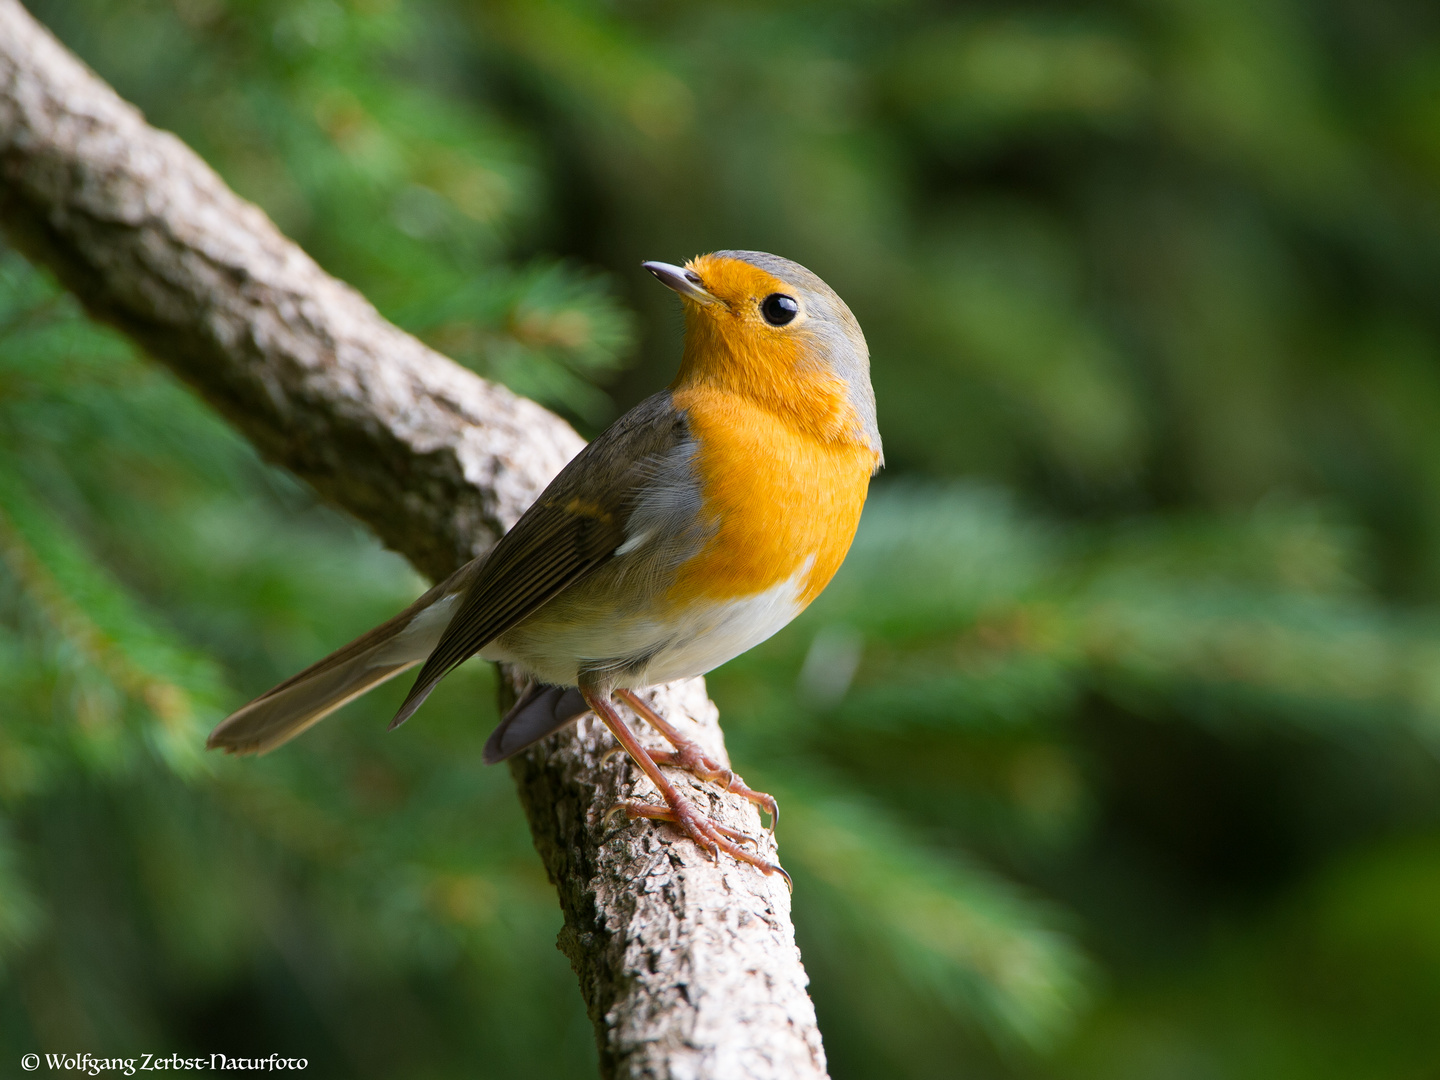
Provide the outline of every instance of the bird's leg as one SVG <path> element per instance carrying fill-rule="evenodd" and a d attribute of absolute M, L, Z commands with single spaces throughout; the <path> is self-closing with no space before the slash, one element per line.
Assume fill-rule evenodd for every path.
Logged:
<path fill-rule="evenodd" d="M 778 803 L 771 795 L 750 789 L 738 774 L 709 757 L 698 743 L 686 737 L 634 692 L 626 688 L 616 692 L 636 713 L 644 718 L 664 736 L 675 748 L 675 752 L 651 752 L 651 757 L 657 764 L 681 767 L 704 780 L 720 783 L 726 791 L 738 794 L 755 804 L 768 815 L 772 833 L 778 823 Z"/>
<path fill-rule="evenodd" d="M 626 802 L 623 809 L 632 817 L 657 818 L 674 822 L 699 845 L 716 857 L 721 850 L 739 861 L 751 864 L 768 874 L 779 872 L 789 883 L 790 877 L 781 867 L 741 848 L 729 838 L 734 832 L 714 822 L 685 799 L 663 774 L 648 752 L 640 744 L 613 706 L 607 693 L 603 695 L 582 687 L 582 693 L 587 703 L 659 790 L 667 805 L 667 810 L 645 804 Z"/>

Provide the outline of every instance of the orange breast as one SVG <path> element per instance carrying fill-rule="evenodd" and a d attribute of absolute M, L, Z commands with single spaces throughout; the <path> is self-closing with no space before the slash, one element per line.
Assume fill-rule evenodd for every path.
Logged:
<path fill-rule="evenodd" d="M 854 536 L 878 455 L 869 446 L 849 440 L 821 440 L 747 397 L 702 385 L 675 389 L 674 401 L 688 415 L 691 431 L 699 445 L 696 461 L 705 507 L 717 530 L 701 551 L 682 566 L 669 598 L 680 605 L 699 599 L 728 600 L 759 593 L 795 576 L 814 558 L 801 586 L 800 606 L 808 605 L 826 586 L 842 562 Z"/>

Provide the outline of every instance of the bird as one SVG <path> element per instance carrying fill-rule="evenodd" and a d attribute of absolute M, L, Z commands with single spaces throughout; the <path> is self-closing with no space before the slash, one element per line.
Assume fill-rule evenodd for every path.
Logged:
<path fill-rule="evenodd" d="M 633 800 L 617 806 L 631 817 L 673 822 L 715 858 L 723 851 L 768 873 L 785 871 L 746 848 L 747 836 L 711 820 L 678 792 L 660 766 L 683 768 L 751 799 L 777 824 L 778 805 L 711 757 L 635 693 L 645 687 L 703 674 L 763 642 L 793 620 L 828 584 L 849 551 L 873 477 L 884 463 L 865 336 L 848 306 L 822 279 L 796 262 L 760 251 L 722 250 L 677 264 L 653 261 L 641 265 L 681 298 L 685 321 L 684 347 L 675 381 L 625 414 L 573 458 L 495 546 L 426 592 L 404 611 L 238 709 L 213 729 L 206 746 L 240 754 L 268 752 L 375 686 L 419 664 L 421 669 L 390 727 L 406 722 L 448 672 L 473 655 L 516 666 L 530 681 L 484 745 L 483 761 L 500 762 L 591 711 L 660 791 L 664 806 Z M 660 732 L 675 750 L 646 751 L 616 707 L 616 697 Z"/>

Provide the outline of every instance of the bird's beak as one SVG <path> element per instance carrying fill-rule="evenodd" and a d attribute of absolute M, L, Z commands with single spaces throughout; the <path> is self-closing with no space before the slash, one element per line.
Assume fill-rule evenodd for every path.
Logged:
<path fill-rule="evenodd" d="M 704 305 L 717 302 L 717 298 L 703 287 L 700 275 L 683 267 L 658 261 L 647 261 L 641 265 L 650 272 L 663 284 L 683 297 Z"/>

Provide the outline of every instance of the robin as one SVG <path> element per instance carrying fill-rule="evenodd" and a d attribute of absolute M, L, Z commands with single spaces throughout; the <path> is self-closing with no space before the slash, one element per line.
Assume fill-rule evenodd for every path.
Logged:
<path fill-rule="evenodd" d="M 828 584 L 850 547 L 872 477 L 883 462 L 866 342 L 848 306 L 818 277 L 793 261 L 760 252 L 720 251 L 679 266 L 649 261 L 643 267 L 682 298 L 687 324 L 679 374 L 669 388 L 642 402 L 576 455 L 496 546 L 427 592 L 406 610 L 246 705 L 217 725 L 206 745 L 236 753 L 267 752 L 378 684 L 418 664 L 424 665 L 390 727 L 408 720 L 445 675 L 473 654 L 518 666 L 533 680 L 485 743 L 484 761 L 499 762 L 593 710 L 661 792 L 666 806 L 626 802 L 629 815 L 676 822 L 699 845 L 774 872 L 780 868 L 737 845 L 747 838 L 714 822 L 680 795 L 658 766 L 679 766 L 746 796 L 776 818 L 776 803 L 715 762 L 634 693 L 636 689 L 705 673 L 767 639 L 795 618 Z M 616 695 L 673 743 L 674 752 L 646 752 L 614 706 Z"/>

